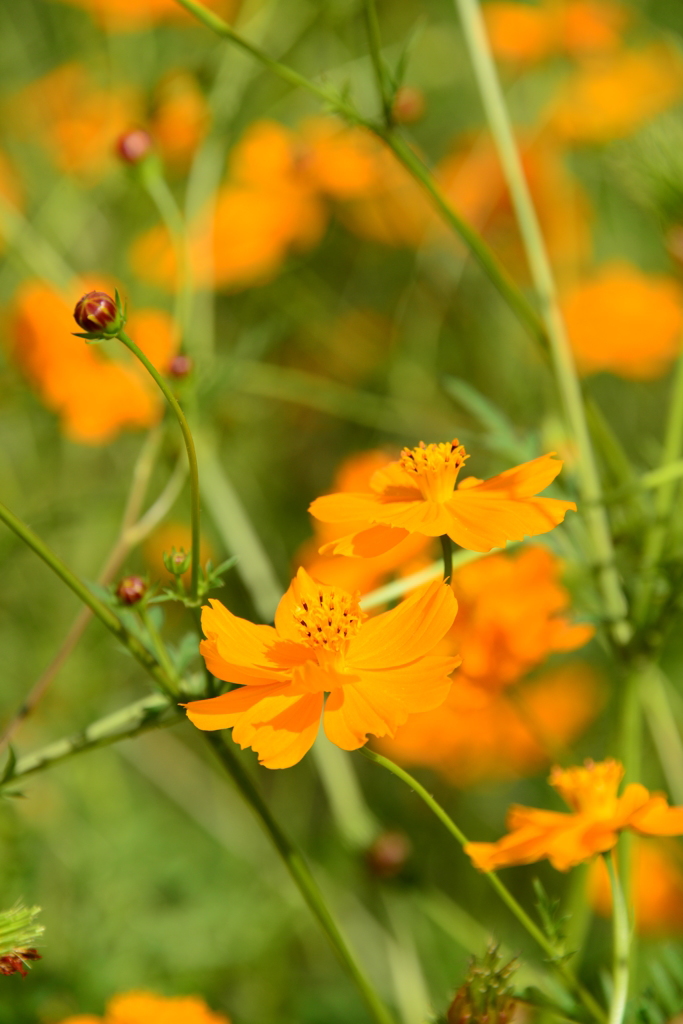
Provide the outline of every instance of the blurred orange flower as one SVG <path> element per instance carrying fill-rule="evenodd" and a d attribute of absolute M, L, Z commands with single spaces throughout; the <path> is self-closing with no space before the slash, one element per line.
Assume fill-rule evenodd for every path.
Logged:
<path fill-rule="evenodd" d="M 538 61 L 554 54 L 564 53 L 576 57 L 613 50 L 619 45 L 621 31 L 627 22 L 627 12 L 623 5 L 612 0 L 547 0 L 538 5 L 503 1 L 485 3 L 483 10 L 491 45 L 496 56 L 504 60 L 529 63 Z"/>
<path fill-rule="evenodd" d="M 576 70 L 563 87 L 552 107 L 550 126 L 566 141 L 578 143 L 599 143 L 629 135 L 643 124 L 680 100 L 683 93 L 683 59 L 677 50 L 665 43 L 654 43 L 637 50 L 623 50 L 604 60 L 588 63 Z"/>
<path fill-rule="evenodd" d="M 59 414 L 62 427 L 67 436 L 82 443 L 99 444 L 109 441 L 125 427 L 149 427 L 160 419 L 163 406 L 153 383 L 144 369 L 112 341 L 105 352 L 102 346 L 89 346 L 80 338 L 74 337 L 73 305 L 89 286 L 83 282 L 74 283 L 69 300 L 41 281 L 28 281 L 21 286 L 15 298 L 10 328 L 10 343 L 14 358 L 24 371 L 46 406 Z M 142 310 L 130 315 L 127 330 L 162 373 L 176 348 L 171 318 L 161 310 Z"/>
<path fill-rule="evenodd" d="M 627 263 L 617 262 L 604 265 L 592 278 L 578 285 L 565 295 L 563 309 L 570 338 L 581 371 L 586 374 L 603 371 L 609 371 L 625 378 L 646 380 L 661 376 L 680 352 L 683 326 L 683 294 L 675 279 L 662 275 L 647 275 Z"/>
<path fill-rule="evenodd" d="M 115 143 L 121 134 L 141 118 L 141 98 L 131 86 L 101 87 L 81 63 L 69 63 L 59 67 L 33 82 L 9 100 L 10 121 L 17 131 L 28 134 L 32 141 L 37 140 L 51 155 L 60 171 L 98 179 L 115 161 Z"/>
<path fill-rule="evenodd" d="M 680 846 L 671 842 L 644 841 L 637 838 L 633 846 L 632 870 L 635 922 L 638 933 L 652 937 L 660 937 L 683 934 L 683 867 Z M 590 901 L 601 916 L 612 917 L 612 897 L 608 874 L 602 858 L 598 858 L 591 867 L 588 885 Z"/>
<path fill-rule="evenodd" d="M 159 22 L 177 20 L 190 22 L 194 19 L 173 0 L 60 0 L 86 10 L 101 24 L 114 31 L 133 31 L 145 29 Z M 204 0 L 204 5 L 225 18 L 231 18 L 238 8 L 239 0 Z"/>
<path fill-rule="evenodd" d="M 80 1015 L 63 1020 L 60 1024 L 231 1024 L 226 1016 L 212 1012 L 203 1000 L 197 997 L 164 997 L 143 991 L 117 995 L 109 1001 L 104 1018 L 91 1015 Z"/>
<path fill-rule="evenodd" d="M 234 741 L 257 751 L 261 763 L 270 768 L 286 768 L 298 762 L 313 745 L 322 715 L 326 734 L 332 742 L 349 751 L 365 745 L 368 735 L 390 735 L 415 711 L 438 707 L 445 700 L 451 685 L 450 674 L 460 661 L 457 657 L 433 653 L 453 622 L 458 607 L 451 589 L 440 580 L 421 588 L 398 606 L 365 622 L 356 595 L 315 582 L 302 567 L 279 603 L 274 626 L 256 625 L 235 616 L 217 600 L 203 609 L 202 623 L 206 638 L 200 648 L 209 670 L 218 678 L 241 686 L 221 696 L 186 704 L 189 719 L 201 730 L 232 728 Z"/>
<path fill-rule="evenodd" d="M 461 787 L 482 778 L 529 773 L 546 764 L 553 751 L 571 741 L 587 725 L 600 706 L 600 694 L 595 675 L 585 664 L 573 663 L 550 671 L 516 689 L 514 696 L 505 690 L 543 662 L 551 652 L 574 650 L 588 642 L 594 631 L 588 624 L 573 625 L 565 616 L 570 596 L 559 580 L 561 562 L 546 549 L 532 545 L 515 554 L 496 554 L 476 561 L 454 572 L 453 589 L 459 604 L 459 613 L 441 648 L 462 655 L 462 664 L 445 704 L 436 711 L 412 716 L 382 748 L 400 762 L 432 766 Z"/>
<path fill-rule="evenodd" d="M 641 784 L 629 784 L 620 798 L 617 794 L 624 772 L 623 765 L 613 760 L 598 762 L 587 761 L 584 766 L 565 769 L 554 767 L 548 780 L 571 808 L 571 814 L 513 805 L 508 812 L 507 823 L 510 833 L 495 843 L 468 843 L 464 849 L 479 870 L 490 871 L 505 866 L 533 863 L 547 858 L 556 869 L 565 871 L 599 853 L 608 851 L 616 845 L 620 831 L 627 828 L 641 835 L 668 836 L 683 834 L 683 807 L 670 807 L 662 794 L 652 794 Z"/>
<path fill-rule="evenodd" d="M 189 73 L 177 72 L 166 76 L 157 87 L 155 109 L 148 128 L 166 164 L 182 168 L 186 166 L 204 137 L 209 126 L 210 114 L 205 97 L 196 79 Z"/>
<path fill-rule="evenodd" d="M 457 477 L 468 456 L 456 440 L 404 449 L 399 460 L 376 472 L 371 479 L 369 491 L 364 493 L 341 492 L 320 497 L 309 506 L 311 514 L 325 523 L 344 524 L 346 535 L 323 546 L 320 552 L 369 558 L 387 552 L 412 533 L 435 537 L 447 534 L 457 545 L 470 550 L 488 551 L 495 547 L 504 547 L 507 541 L 545 533 L 563 521 L 567 511 L 576 509 L 575 503 L 535 496 L 552 482 L 561 470 L 562 462 L 551 458 L 555 453 L 545 455 L 484 481 L 469 476 L 456 487 Z"/>
<path fill-rule="evenodd" d="M 314 578 L 325 584 L 338 586 L 348 590 L 358 590 L 364 594 L 376 588 L 392 573 L 401 568 L 401 575 L 416 571 L 428 563 L 428 550 L 434 545 L 432 540 L 420 534 L 411 534 L 384 554 L 366 559 L 349 559 L 339 555 L 320 555 L 319 548 L 348 533 L 347 525 L 328 524 L 313 518 L 315 537 L 302 546 L 296 556 L 297 563 L 303 565 Z M 350 492 L 366 490 L 374 473 L 390 464 L 392 460 L 390 455 L 380 450 L 372 450 L 352 455 L 343 461 L 334 478 L 333 487 L 335 491 Z"/>

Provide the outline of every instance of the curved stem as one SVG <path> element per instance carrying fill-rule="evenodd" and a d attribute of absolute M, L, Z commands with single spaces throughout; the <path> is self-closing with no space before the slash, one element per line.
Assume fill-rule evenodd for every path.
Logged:
<path fill-rule="evenodd" d="M 327 906 L 325 900 L 302 855 L 282 830 L 256 787 L 233 750 L 218 733 L 206 732 L 205 737 L 247 801 L 257 813 L 309 907 L 327 934 L 340 960 L 354 980 L 376 1024 L 395 1024 L 394 1020 L 361 969 Z"/>
<path fill-rule="evenodd" d="M 192 554 L 190 595 L 193 601 L 198 601 L 198 596 L 200 561 L 200 499 L 198 469 L 194 440 L 185 416 L 177 400 L 166 382 L 145 354 L 122 329 L 116 336 L 142 363 L 150 374 L 163 394 L 175 415 L 181 428 L 187 452 L 190 474 L 191 504 Z"/>
<path fill-rule="evenodd" d="M 440 536 L 440 540 L 443 554 L 443 579 L 452 582 L 453 568 L 453 550 L 451 538 L 446 534 Z"/>
<path fill-rule="evenodd" d="M 622 1024 L 628 995 L 629 979 L 629 961 L 630 931 L 626 905 L 622 889 L 618 878 L 613 855 L 605 854 L 604 858 L 610 880 L 612 894 L 613 934 L 613 988 L 609 1011 L 608 1024 Z"/>
<path fill-rule="evenodd" d="M 551 942 L 526 912 L 494 872 L 484 872 L 486 877 L 493 888 L 529 934 L 549 958 L 555 968 L 596 1020 L 601 1024 L 605 1024 L 606 1018 L 604 1011 L 593 997 L 580 983 L 566 965 L 558 959 L 558 952 Z M 370 750 L 365 746 L 359 749 L 365 757 L 383 767 L 407 784 L 433 812 L 459 844 L 464 847 L 468 842 L 467 838 L 461 830 L 444 809 L 414 777 L 389 759 Z"/>
<path fill-rule="evenodd" d="M 587 528 L 592 542 L 594 563 L 612 637 L 621 647 L 630 641 L 632 629 L 628 619 L 628 607 L 616 566 L 609 522 L 603 503 L 602 488 L 588 428 L 580 385 L 565 325 L 559 306 L 555 283 L 547 251 L 522 165 L 512 126 L 490 48 L 479 0 L 454 0 L 460 16 L 465 38 L 486 113 L 511 195 L 541 310 L 558 388 L 567 418 L 579 450 L 578 471 Z"/>

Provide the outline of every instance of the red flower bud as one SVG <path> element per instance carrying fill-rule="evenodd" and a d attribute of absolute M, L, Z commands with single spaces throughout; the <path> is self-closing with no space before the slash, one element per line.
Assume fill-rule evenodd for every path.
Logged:
<path fill-rule="evenodd" d="M 388 831 L 379 835 L 366 852 L 366 862 L 370 871 L 376 876 L 382 878 L 393 878 L 401 872 L 412 851 L 410 841 L 404 833 L 397 831 Z"/>
<path fill-rule="evenodd" d="M 116 148 L 121 159 L 130 164 L 135 164 L 144 159 L 153 147 L 153 141 L 149 133 L 143 129 L 133 129 L 121 135 L 118 140 Z"/>
<path fill-rule="evenodd" d="M 18 973 L 23 977 L 27 976 L 26 961 L 36 961 L 42 959 L 35 948 L 23 950 L 18 950 L 14 953 L 8 954 L 0 958 L 0 974 L 7 975 Z"/>
<path fill-rule="evenodd" d="M 392 114 L 395 122 L 399 124 L 411 124 L 421 120 L 425 113 L 426 105 L 424 94 L 421 90 L 410 86 L 402 86 L 396 92 L 392 106 Z"/>
<path fill-rule="evenodd" d="M 177 379 L 182 379 L 189 375 L 193 369 L 193 360 L 188 356 L 181 354 L 177 354 L 171 361 L 168 367 L 168 374 Z"/>
<path fill-rule="evenodd" d="M 125 578 L 120 582 L 116 592 L 117 596 L 121 602 L 127 605 L 132 605 L 138 603 L 144 596 L 147 590 L 147 583 L 141 578 L 137 576 L 130 576 Z"/>
<path fill-rule="evenodd" d="M 92 332 L 106 331 L 119 321 L 120 315 L 116 302 L 106 293 L 99 291 L 92 291 L 83 296 L 76 305 L 74 312 L 74 317 L 78 325 L 83 331 Z"/>

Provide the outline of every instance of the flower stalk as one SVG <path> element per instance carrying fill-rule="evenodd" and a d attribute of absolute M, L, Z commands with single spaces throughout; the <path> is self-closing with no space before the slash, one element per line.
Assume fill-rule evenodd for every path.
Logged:
<path fill-rule="evenodd" d="M 604 858 L 610 880 L 613 911 L 613 988 L 609 1011 L 608 1024 L 622 1024 L 628 996 L 630 933 L 628 915 L 624 896 L 616 870 L 615 856 L 605 853 Z"/>

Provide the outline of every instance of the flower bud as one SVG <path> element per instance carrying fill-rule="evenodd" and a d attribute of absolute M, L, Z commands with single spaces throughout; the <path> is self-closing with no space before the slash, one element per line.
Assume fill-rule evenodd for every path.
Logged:
<path fill-rule="evenodd" d="M 380 878 L 389 878 L 397 876 L 402 870 L 411 854 L 412 848 L 409 839 L 404 833 L 397 831 L 387 831 L 378 836 L 366 852 L 366 863 L 371 873 Z"/>
<path fill-rule="evenodd" d="M 176 550 L 174 546 L 170 552 L 163 552 L 163 561 L 168 572 L 177 577 L 181 576 L 189 569 L 191 562 L 191 554 L 186 552 L 183 548 Z"/>
<path fill-rule="evenodd" d="M 146 157 L 153 147 L 153 140 L 149 133 L 143 129 L 137 128 L 123 133 L 119 138 L 116 145 L 117 152 L 121 159 L 130 164 L 136 164 Z"/>
<path fill-rule="evenodd" d="M 121 580 L 116 591 L 116 595 L 123 604 L 129 605 L 133 605 L 139 602 L 144 596 L 147 590 L 147 584 L 141 577 L 135 576 L 128 576 Z"/>
<path fill-rule="evenodd" d="M 84 331 L 91 333 L 114 333 L 121 321 L 121 315 L 116 301 L 103 291 L 92 291 L 81 297 L 74 310 L 74 318 L 79 327 Z"/>
<path fill-rule="evenodd" d="M 28 961 L 36 961 L 42 958 L 34 947 L 29 949 L 17 950 L 13 953 L 8 954 L 0 957 L 0 974 L 5 975 L 10 975 L 18 972 L 22 977 L 26 977 L 27 973 L 26 967 Z"/>
<path fill-rule="evenodd" d="M 178 354 L 170 362 L 168 368 L 168 375 L 178 379 L 182 379 L 188 376 L 193 369 L 193 361 L 189 356 L 182 354 Z"/>
<path fill-rule="evenodd" d="M 426 105 L 424 94 L 420 89 L 409 86 L 402 86 L 396 91 L 392 106 L 392 114 L 394 121 L 398 124 L 412 124 L 422 119 L 425 113 Z"/>

